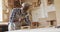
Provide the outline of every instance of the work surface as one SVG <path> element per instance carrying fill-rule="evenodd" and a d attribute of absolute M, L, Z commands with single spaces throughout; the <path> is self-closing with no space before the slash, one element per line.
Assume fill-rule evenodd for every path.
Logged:
<path fill-rule="evenodd" d="M 36 29 L 24 29 L 20 30 L 10 31 L 7 32 L 60 32 L 60 28 L 38 28 Z"/>

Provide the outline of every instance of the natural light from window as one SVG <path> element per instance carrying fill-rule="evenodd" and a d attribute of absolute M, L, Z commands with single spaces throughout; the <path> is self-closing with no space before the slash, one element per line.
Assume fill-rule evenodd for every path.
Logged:
<path fill-rule="evenodd" d="M 2 0 L 0 0 L 0 21 L 2 21 Z"/>

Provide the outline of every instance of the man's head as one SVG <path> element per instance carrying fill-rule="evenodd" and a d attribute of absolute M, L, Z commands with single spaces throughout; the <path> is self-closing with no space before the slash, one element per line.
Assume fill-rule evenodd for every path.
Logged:
<path fill-rule="evenodd" d="M 23 3 L 22 6 L 23 10 L 27 11 L 29 9 L 30 5 L 27 3 Z"/>

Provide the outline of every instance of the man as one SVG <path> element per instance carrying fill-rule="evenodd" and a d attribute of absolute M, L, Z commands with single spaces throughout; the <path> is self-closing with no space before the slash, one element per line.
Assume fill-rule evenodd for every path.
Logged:
<path fill-rule="evenodd" d="M 26 24 L 26 25 L 30 25 L 28 22 L 29 19 L 27 19 L 26 15 L 27 15 L 27 12 L 26 12 L 29 9 L 29 5 L 27 4 L 22 5 L 22 7 L 20 8 L 21 5 L 20 5 L 20 3 L 17 2 L 15 2 L 15 4 L 14 4 L 14 8 L 12 9 L 12 13 L 10 17 L 10 20 L 9 20 L 8 30 L 19 30 L 24 21 L 23 20 L 25 20 L 25 24 L 24 25 Z M 16 3 L 17 3 L 17 4 Z M 22 8 L 22 9 L 21 9 Z M 29 18 L 29 17 L 28 17 Z M 22 21 L 23 21 L 23 22 Z M 30 22 L 30 21 L 29 21 Z M 27 24 L 26 23 L 27 23 Z"/>

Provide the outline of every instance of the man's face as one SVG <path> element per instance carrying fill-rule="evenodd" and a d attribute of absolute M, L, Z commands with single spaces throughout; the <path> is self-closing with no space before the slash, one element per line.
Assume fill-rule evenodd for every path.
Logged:
<path fill-rule="evenodd" d="M 26 11 L 30 8 L 28 6 L 24 6 L 21 8 L 25 11 Z"/>

